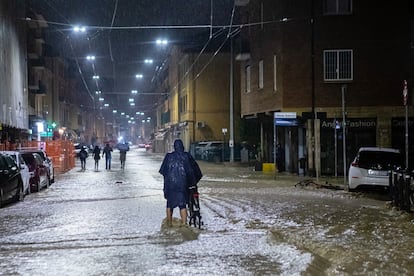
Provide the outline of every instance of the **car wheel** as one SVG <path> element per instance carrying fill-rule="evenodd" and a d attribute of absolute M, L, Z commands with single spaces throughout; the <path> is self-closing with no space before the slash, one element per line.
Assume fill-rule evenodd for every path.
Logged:
<path fill-rule="evenodd" d="M 37 190 L 39 193 L 41 189 L 40 178 L 39 179 L 37 182 Z"/>
<path fill-rule="evenodd" d="M 2 191 L 4 190 L 0 188 L 0 209 L 3 205 L 3 194 L 4 192 Z"/>
<path fill-rule="evenodd" d="M 24 196 L 23 183 L 19 182 L 19 186 L 17 192 L 16 190 L 15 201 L 22 201 L 24 198 Z"/>
<path fill-rule="evenodd" d="M 52 178 L 50 183 L 55 183 L 55 173 L 53 168 L 53 178 Z"/>
<path fill-rule="evenodd" d="M 46 184 L 46 188 L 49 188 L 51 181 L 50 176 L 48 176 L 47 179 Z"/>

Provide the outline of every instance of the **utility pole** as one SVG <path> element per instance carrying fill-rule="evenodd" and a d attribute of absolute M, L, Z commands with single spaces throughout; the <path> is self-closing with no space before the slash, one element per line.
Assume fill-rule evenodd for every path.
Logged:
<path fill-rule="evenodd" d="M 347 175 L 346 148 L 346 120 L 345 103 L 345 99 L 346 85 L 342 85 L 341 89 L 342 95 L 342 116 L 343 121 L 342 125 L 343 129 L 343 136 L 342 134 L 343 142 L 343 168 L 344 172 L 343 183 L 346 187 L 347 181 Z"/>
<path fill-rule="evenodd" d="M 403 85 L 403 95 L 405 110 L 405 166 L 407 170 L 409 167 L 408 154 L 409 148 L 409 144 L 408 123 L 408 106 L 407 102 L 408 94 L 408 87 L 407 82 L 408 81 L 404 80 Z"/>
<path fill-rule="evenodd" d="M 231 47 L 230 54 L 230 102 L 230 106 L 229 110 L 230 110 L 230 122 L 229 140 L 230 156 L 230 160 L 229 160 L 231 163 L 234 162 L 234 110 L 234 95 L 233 74 L 233 39 L 234 38 L 230 37 L 230 49 Z"/>

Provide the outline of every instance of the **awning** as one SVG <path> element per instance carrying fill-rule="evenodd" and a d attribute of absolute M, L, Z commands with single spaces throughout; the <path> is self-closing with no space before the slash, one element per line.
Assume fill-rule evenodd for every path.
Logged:
<path fill-rule="evenodd" d="M 163 131 L 165 132 L 159 132 L 155 134 L 155 140 L 161 141 L 159 140 L 164 140 L 166 135 L 168 131 Z"/>

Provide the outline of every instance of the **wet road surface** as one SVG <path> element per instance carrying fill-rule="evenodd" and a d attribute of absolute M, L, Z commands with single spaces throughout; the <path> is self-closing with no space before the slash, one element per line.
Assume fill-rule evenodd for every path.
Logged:
<path fill-rule="evenodd" d="M 120 170 L 119 155 L 115 149 L 113 156 L 112 169 L 107 172 L 101 159 L 99 172 L 93 171 L 93 158 L 88 158 L 85 172 L 80 171 L 80 165 L 69 172 L 58 176 L 55 183 L 46 190 L 27 196 L 24 201 L 0 209 L 0 275 L 412 275 L 414 268 L 414 216 L 390 208 L 383 199 L 356 193 L 351 194 L 342 190 L 319 189 L 311 187 L 294 187 L 299 178 L 288 176 L 275 177 L 252 171 L 249 167 L 228 166 L 199 162 L 204 175 L 199 186 L 201 209 L 204 225 L 201 230 L 191 227 L 181 227 L 177 221 L 172 227 L 165 227 L 165 202 L 162 191 L 162 178 L 158 172 L 163 156 L 149 153 L 142 149 L 132 149 L 127 156 L 125 171 Z M 174 215 L 178 219 L 178 211 Z"/>

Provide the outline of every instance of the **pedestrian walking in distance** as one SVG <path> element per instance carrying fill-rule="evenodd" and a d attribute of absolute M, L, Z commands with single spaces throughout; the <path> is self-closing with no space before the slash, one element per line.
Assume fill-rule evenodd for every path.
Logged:
<path fill-rule="evenodd" d="M 97 144 L 94 148 L 93 152 L 95 163 L 95 171 L 98 171 L 99 165 L 99 161 L 101 157 L 100 158 L 101 151 L 98 145 Z"/>
<path fill-rule="evenodd" d="M 79 151 L 79 156 L 81 163 L 81 167 L 82 171 L 85 171 L 86 169 L 86 159 L 88 156 L 88 151 L 87 153 L 86 148 L 84 145 L 81 149 L 80 153 Z"/>
<path fill-rule="evenodd" d="M 112 157 L 111 152 L 113 151 L 111 146 L 107 143 L 104 148 L 103 151 L 103 158 L 105 155 L 105 165 L 106 170 L 110 170 L 111 168 L 111 161 Z"/>
<path fill-rule="evenodd" d="M 184 151 L 184 148 L 182 140 L 178 139 L 174 141 L 174 151 L 171 153 L 167 153 L 163 161 L 159 172 L 164 176 L 164 186 L 163 190 L 165 199 L 167 200 L 166 207 L 166 216 L 168 225 L 171 226 L 172 222 L 173 209 L 177 207 L 180 209 L 181 222 L 186 225 L 187 221 L 187 210 L 186 206 L 188 202 L 188 187 L 195 185 L 201 179 L 202 175 L 201 171 L 197 163 L 189 153 Z"/>
<path fill-rule="evenodd" d="M 118 147 L 120 152 L 120 156 L 121 170 L 124 170 L 125 166 L 126 158 L 127 151 L 129 151 L 129 147 L 128 143 L 122 143 L 124 144 L 119 144 Z"/>

